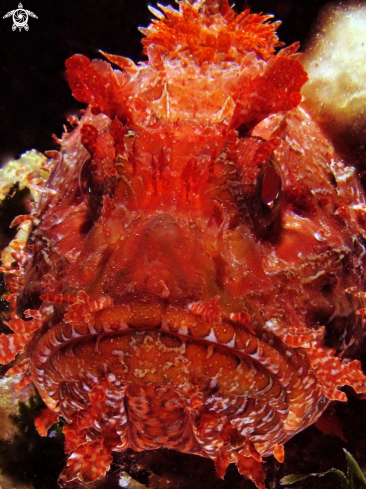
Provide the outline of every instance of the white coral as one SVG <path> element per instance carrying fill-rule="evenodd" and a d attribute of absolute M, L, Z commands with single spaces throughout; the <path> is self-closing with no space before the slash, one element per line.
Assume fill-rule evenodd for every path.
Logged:
<path fill-rule="evenodd" d="M 366 127 L 366 5 L 349 5 L 329 8 L 323 13 L 320 21 L 319 28 L 315 34 L 308 49 L 302 59 L 305 68 L 309 75 L 309 81 L 303 86 L 304 103 L 310 111 L 323 121 L 333 123 L 340 129 L 347 126 L 360 132 Z"/>

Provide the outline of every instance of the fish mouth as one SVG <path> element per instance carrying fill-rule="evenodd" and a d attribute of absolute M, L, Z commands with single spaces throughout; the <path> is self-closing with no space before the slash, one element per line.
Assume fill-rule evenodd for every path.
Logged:
<path fill-rule="evenodd" d="M 278 423 L 286 427 L 286 433 L 297 432 L 304 423 L 310 423 L 304 416 L 308 394 L 305 381 L 310 375 L 303 361 L 296 352 L 292 352 L 292 357 L 286 358 L 287 346 L 270 345 L 247 328 L 244 323 L 224 317 L 211 322 L 190 310 L 171 306 L 164 308 L 156 304 L 135 304 L 131 305 L 112 305 L 92 314 L 88 321 L 81 321 L 71 324 L 64 321 L 55 326 L 40 338 L 33 354 L 32 365 L 32 377 L 47 405 L 64 416 L 66 420 L 72 420 L 75 404 L 68 401 L 69 396 L 61 393 L 75 388 L 81 392 L 88 391 L 96 385 L 107 381 L 122 386 L 137 385 L 171 389 L 182 394 L 187 400 L 188 406 L 192 396 L 199 396 L 201 403 L 208 403 L 209 396 L 224 399 L 245 399 L 257 406 L 261 405 L 269 417 L 275 416 Z M 299 372 L 297 367 L 299 360 L 304 368 Z"/>

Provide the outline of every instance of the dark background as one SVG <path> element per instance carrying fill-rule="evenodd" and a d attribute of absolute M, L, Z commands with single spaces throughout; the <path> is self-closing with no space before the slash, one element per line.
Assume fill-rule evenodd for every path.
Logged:
<path fill-rule="evenodd" d="M 57 147 L 52 138 L 53 133 L 60 136 L 67 116 L 83 106 L 73 99 L 63 74 L 65 60 L 76 53 L 81 53 L 91 58 L 100 57 L 98 50 L 130 57 L 136 62 L 143 59 L 140 41 L 142 36 L 136 27 L 148 25 L 152 16 L 147 8 L 147 4 L 155 5 L 155 1 L 137 0 L 21 0 L 24 8 L 35 13 L 39 19 L 28 18 L 29 31 L 12 31 L 12 17 L 2 19 L 6 13 L 17 8 L 19 0 L 1 0 L 0 9 L 0 162 L 4 163 L 10 159 L 18 158 L 24 151 L 34 148 L 43 151 Z M 289 43 L 299 40 L 303 46 L 322 7 L 329 2 L 320 0 L 238 0 L 235 7 L 238 12 L 248 5 L 256 12 L 271 13 L 283 22 L 278 32 L 282 41 Z M 170 2 L 162 0 L 163 5 Z"/>

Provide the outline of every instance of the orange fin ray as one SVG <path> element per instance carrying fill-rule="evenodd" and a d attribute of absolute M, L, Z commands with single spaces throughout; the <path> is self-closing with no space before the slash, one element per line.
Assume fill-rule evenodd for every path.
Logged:
<path fill-rule="evenodd" d="M 281 444 L 276 444 L 274 448 L 273 453 L 274 456 L 278 462 L 283 463 L 284 461 L 285 453 L 284 446 Z"/>
<path fill-rule="evenodd" d="M 197 315 L 201 316 L 203 319 L 209 323 L 216 323 L 221 321 L 222 310 L 218 304 L 219 296 L 214 296 L 210 301 L 206 302 L 199 301 L 188 304 L 187 308 L 192 312 Z"/>
<path fill-rule="evenodd" d="M 223 447 L 225 446 L 221 446 L 219 450 L 219 453 L 215 460 L 215 465 L 216 471 L 219 477 L 223 479 L 226 473 L 227 468 L 229 464 L 231 461 L 231 454 Z"/>
<path fill-rule="evenodd" d="M 87 442 L 79 447 L 69 458 L 66 466 L 60 476 L 60 481 L 70 481 L 77 478 L 86 482 L 91 482 L 101 477 L 106 473 L 110 466 L 112 461 L 111 448 L 103 445 L 104 440 L 102 437 L 101 440 Z"/>
<path fill-rule="evenodd" d="M 40 314 L 36 311 L 30 310 L 25 311 L 27 317 L 33 317 L 34 319 L 30 321 L 25 321 L 20 318 L 16 313 L 13 313 L 9 322 L 4 323 L 11 328 L 15 333 L 25 335 L 29 335 L 38 330 L 42 326 L 43 322 Z"/>
<path fill-rule="evenodd" d="M 315 423 L 316 428 L 320 430 L 323 433 L 335 437 L 339 438 L 345 442 L 348 442 L 344 435 L 342 429 L 341 425 L 338 418 L 336 414 L 334 402 L 332 402 L 320 417 Z"/>
<path fill-rule="evenodd" d="M 347 385 L 351 386 L 357 394 L 366 393 L 366 377 L 363 373 L 360 361 L 354 360 L 347 363 L 342 362 L 340 358 L 334 356 L 334 350 L 325 348 L 316 340 L 306 352 L 316 373 L 318 379 L 323 386 L 323 392 L 330 400 L 338 400 L 343 402 L 347 401 L 347 396 L 337 388 Z"/>
<path fill-rule="evenodd" d="M 16 391 L 18 391 L 30 384 L 32 382 L 32 378 L 31 375 L 24 375 L 16 387 Z"/>
<path fill-rule="evenodd" d="M 107 62 L 95 60 L 91 61 L 86 57 L 82 55 L 74 55 L 66 61 L 66 77 L 73 92 L 74 97 L 78 100 L 92 105 L 100 110 L 112 119 L 116 115 L 121 120 L 126 119 L 127 113 L 126 101 L 128 97 L 124 95 L 122 89 L 130 79 L 130 76 L 119 71 L 114 71 Z"/>
<path fill-rule="evenodd" d="M 240 453 L 234 453 L 236 463 L 239 473 L 252 480 L 258 489 L 267 489 L 264 483 L 266 475 L 263 469 L 263 465 L 252 457 L 245 456 Z"/>
<path fill-rule="evenodd" d="M 28 370 L 29 366 L 29 359 L 27 358 L 21 361 L 16 365 L 8 370 L 5 375 L 7 376 L 14 375 L 23 374 Z"/>
<path fill-rule="evenodd" d="M 247 131 L 251 130 L 257 124 L 267 117 L 281 111 L 287 111 L 295 108 L 301 101 L 301 87 L 307 80 L 307 76 L 300 62 L 295 59 L 283 57 L 277 57 L 269 60 L 261 70 L 254 70 L 252 65 L 244 68 L 240 76 L 226 84 L 226 88 L 229 95 L 233 98 L 236 105 L 230 124 L 230 129 L 236 129 L 244 126 Z M 287 83 L 282 82 L 285 78 Z"/>
<path fill-rule="evenodd" d="M 35 419 L 34 423 L 36 428 L 38 432 L 41 436 L 47 436 L 48 429 L 55 423 L 58 421 L 59 415 L 59 414 L 46 407 L 42 410 L 40 415 Z"/>
<path fill-rule="evenodd" d="M 0 363 L 4 365 L 9 363 L 14 360 L 17 354 L 23 351 L 25 346 L 31 338 L 30 334 L 15 333 L 7 335 L 3 334 L 0 334 Z"/>

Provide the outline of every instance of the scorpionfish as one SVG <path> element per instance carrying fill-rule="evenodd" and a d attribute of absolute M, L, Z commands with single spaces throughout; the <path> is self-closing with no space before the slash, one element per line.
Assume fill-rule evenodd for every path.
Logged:
<path fill-rule="evenodd" d="M 35 423 L 41 435 L 62 416 L 66 453 L 70 454 L 60 479 L 64 485 L 76 478 L 88 482 L 101 478 L 110 467 L 113 451 L 153 449 L 163 447 L 211 458 L 221 478 L 231 462 L 260 489 L 265 489 L 263 458 L 272 455 L 283 462 L 285 441 L 317 420 L 331 400 L 347 401 L 341 387 L 349 384 L 358 394 L 366 393 L 366 380 L 359 361 L 346 354 L 362 338 L 365 319 L 365 283 L 366 197 L 354 169 L 343 162 L 314 119 L 301 106 L 301 86 L 308 80 L 297 54 L 299 43 L 283 48 L 270 15 L 234 12 L 226 0 L 181 0 L 178 11 L 168 5 L 150 9 L 158 19 L 142 30 L 144 51 L 149 60 L 138 64 L 121 56 L 102 53 L 108 62 L 75 55 L 66 61 L 66 77 L 76 99 L 89 105 L 70 133 L 63 133 L 60 151 L 50 152 L 52 170 L 39 202 L 29 215 L 17 217 L 13 224 L 32 223 L 32 229 L 11 246 L 4 264 L 13 312 L 7 324 L 14 332 L 0 336 L 0 362 L 6 364 L 22 353 L 8 374 L 22 373 L 20 387 L 32 381 L 47 406 Z M 333 327 L 338 331 L 339 340 L 329 342 Z"/>

